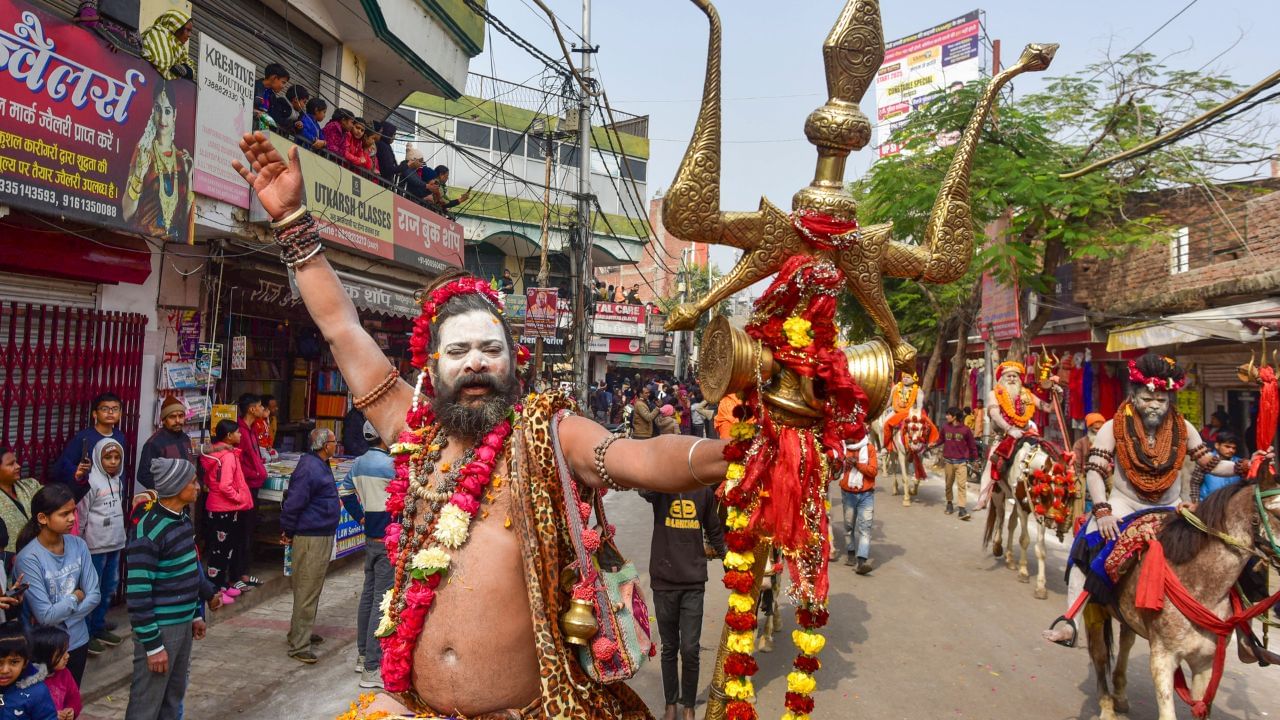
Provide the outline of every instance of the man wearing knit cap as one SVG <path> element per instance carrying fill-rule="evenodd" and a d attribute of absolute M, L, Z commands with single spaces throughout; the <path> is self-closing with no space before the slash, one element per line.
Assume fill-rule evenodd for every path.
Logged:
<path fill-rule="evenodd" d="M 211 610 L 220 608 L 220 597 L 198 566 L 193 526 L 184 510 L 199 497 L 199 484 L 193 463 L 182 459 L 154 458 L 148 467 L 158 500 L 143 512 L 131 533 L 126 555 L 128 564 L 126 600 L 133 632 L 134 661 L 126 720 L 158 720 L 178 717 L 187 685 L 193 639 L 203 639 L 206 629 L 200 608 L 207 601 Z"/>
<path fill-rule="evenodd" d="M 143 446 L 136 476 L 137 486 L 135 493 L 141 489 L 150 490 L 155 488 L 151 470 L 152 460 L 159 458 L 178 459 L 190 461 L 192 453 L 191 442 L 184 430 L 186 415 L 186 408 L 180 400 L 170 397 L 165 400 L 161 409 L 161 425 Z"/>

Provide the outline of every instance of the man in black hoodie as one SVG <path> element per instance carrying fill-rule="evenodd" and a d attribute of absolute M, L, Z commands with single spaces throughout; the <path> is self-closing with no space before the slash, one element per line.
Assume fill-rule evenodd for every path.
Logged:
<path fill-rule="evenodd" d="M 397 132 L 396 126 L 387 120 L 379 124 L 379 138 L 375 145 L 379 171 L 384 179 L 393 184 L 397 181 L 399 173 L 399 167 L 395 157 L 394 151 L 391 143 L 395 140 Z"/>
<path fill-rule="evenodd" d="M 663 720 L 677 720 L 677 703 L 683 706 L 682 720 L 693 720 L 698 686 L 700 641 L 708 560 L 712 553 L 704 551 L 704 537 L 716 556 L 724 557 L 726 550 L 723 528 L 716 507 L 714 488 L 707 487 L 691 493 L 671 494 L 644 491 L 639 494 L 654 506 L 654 523 L 649 570 L 661 643 L 661 662 L 666 708 Z M 683 669 L 682 675 L 677 668 L 677 652 Z"/>

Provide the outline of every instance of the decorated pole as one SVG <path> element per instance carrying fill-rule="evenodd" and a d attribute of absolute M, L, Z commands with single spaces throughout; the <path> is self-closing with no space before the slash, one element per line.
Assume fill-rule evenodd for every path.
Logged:
<path fill-rule="evenodd" d="M 776 547 L 786 560 L 799 629 L 791 635 L 798 651 L 788 676 L 784 720 L 806 718 L 812 711 L 827 615 L 828 485 L 843 469 L 846 445 L 860 441 L 867 433 L 866 420 L 882 410 L 896 371 L 912 369 L 917 351 L 902 338 L 883 289 L 885 275 L 942 284 L 962 278 L 972 257 L 975 228 L 969 209 L 969 176 L 980 129 L 1001 87 L 1017 74 L 1047 69 L 1057 45 L 1028 45 L 1018 62 L 991 80 L 962 136 L 919 245 L 892 240 L 892 224 L 859 227 L 855 200 L 845 187 L 844 170 L 849 153 L 868 145 L 872 124 L 857 108 L 884 58 L 884 45 L 878 0 L 848 0 L 822 47 L 829 99 L 807 117 L 804 131 L 819 153 L 814 180 L 794 196 L 789 214 L 764 198 L 755 212 L 723 212 L 719 209 L 721 134 L 721 25 L 711 0 L 691 0 L 709 19 L 710 35 L 704 93 L 691 141 L 663 205 L 663 223 L 671 234 L 686 241 L 722 244 L 743 250 L 741 260 L 703 296 L 673 308 L 666 325 L 668 331 L 694 330 L 700 316 L 739 290 L 772 278 L 743 331 L 716 317 L 704 332 L 699 381 L 709 402 L 734 393 L 741 401 L 725 456 L 730 465 L 719 495 L 728 509 L 724 582 L 731 591 L 707 717 L 752 720 L 757 717 L 751 676 L 757 671 L 753 654 L 760 579 L 767 561 L 756 553 Z M 851 348 L 843 347 L 834 319 L 838 299 L 851 293 L 883 337 Z"/>

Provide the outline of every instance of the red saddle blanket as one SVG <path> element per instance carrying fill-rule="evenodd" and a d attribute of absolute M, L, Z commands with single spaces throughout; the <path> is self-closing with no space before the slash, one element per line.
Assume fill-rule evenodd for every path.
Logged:
<path fill-rule="evenodd" d="M 1149 542 L 1157 536 L 1170 514 L 1162 512 L 1153 512 L 1142 515 L 1135 519 L 1122 530 L 1111 549 L 1102 560 L 1107 575 L 1114 586 L 1132 568 L 1136 561 L 1147 548 Z"/>

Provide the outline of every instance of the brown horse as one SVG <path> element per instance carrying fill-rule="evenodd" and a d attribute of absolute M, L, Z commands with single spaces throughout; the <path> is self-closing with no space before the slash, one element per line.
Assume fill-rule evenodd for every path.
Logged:
<path fill-rule="evenodd" d="M 1192 674 L 1188 686 L 1193 700 L 1203 700 L 1211 679 L 1217 636 L 1188 619 L 1166 596 L 1161 611 L 1139 609 L 1135 604 L 1142 565 L 1150 557 L 1145 555 L 1115 587 L 1115 601 L 1106 608 L 1120 623 L 1119 647 L 1111 674 L 1112 636 L 1110 618 L 1092 605 L 1086 616 L 1090 655 L 1094 666 L 1102 720 L 1113 720 L 1117 713 L 1127 712 L 1127 661 L 1137 634 L 1149 641 L 1151 671 L 1157 695 L 1159 720 L 1175 720 L 1175 671 L 1185 662 Z M 1230 593 L 1249 560 L 1259 556 L 1280 568 L 1280 553 L 1267 534 L 1280 538 L 1280 495 L 1259 494 L 1277 487 L 1275 477 L 1266 477 L 1260 484 L 1244 483 L 1215 491 L 1195 512 L 1212 533 L 1202 532 L 1181 516 L 1167 521 L 1159 535 L 1169 567 L 1197 602 L 1221 619 L 1232 615 Z"/>

